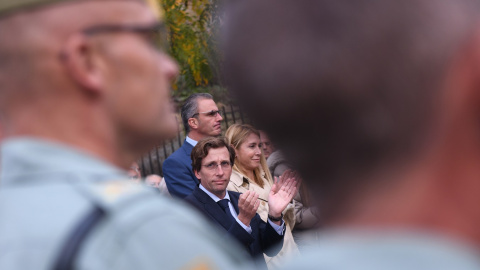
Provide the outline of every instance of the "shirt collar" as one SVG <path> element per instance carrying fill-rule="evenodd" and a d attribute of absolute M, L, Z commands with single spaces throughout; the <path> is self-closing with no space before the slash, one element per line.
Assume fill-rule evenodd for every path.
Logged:
<path fill-rule="evenodd" d="M 219 198 L 214 194 L 209 191 L 201 184 L 199 186 L 200 190 L 201 189 L 211 198 L 216 202 L 221 201 L 219 200 L 223 200 Z M 224 198 L 222 199 L 227 199 L 229 202 L 230 200 L 228 191 L 226 191 L 226 194 Z"/>
<path fill-rule="evenodd" d="M 4 140 L 1 146 L 1 185 L 16 184 L 20 178 L 23 183 L 27 181 L 35 181 L 39 179 L 38 175 L 66 174 L 75 176 L 65 180 L 82 176 L 92 176 L 85 179 L 96 179 L 115 178 L 126 179 L 127 176 L 125 171 L 95 156 L 75 147 L 57 142 L 31 137 L 19 137 L 5 140 Z"/>
<path fill-rule="evenodd" d="M 187 142 L 193 146 L 197 146 L 195 145 L 199 142 L 197 141 L 196 141 L 191 138 L 187 136 L 185 140 L 187 141 L 185 142 Z"/>
<path fill-rule="evenodd" d="M 408 265 L 424 266 L 415 269 L 479 269 L 480 264 L 478 248 L 468 243 L 459 241 L 453 238 L 448 238 L 432 231 L 422 230 L 377 228 L 371 229 L 330 229 L 324 228 L 317 236 L 316 244 L 310 246 L 309 255 L 313 255 L 323 265 L 339 265 L 337 258 L 346 254 L 355 254 L 360 258 L 373 258 L 371 254 L 384 254 L 366 261 L 371 269 L 384 269 L 393 264 L 398 263 Z M 354 262 L 345 261 L 337 269 L 353 269 L 353 262 L 358 270 L 360 264 L 358 260 Z M 302 260 L 309 260 L 305 256 Z"/>

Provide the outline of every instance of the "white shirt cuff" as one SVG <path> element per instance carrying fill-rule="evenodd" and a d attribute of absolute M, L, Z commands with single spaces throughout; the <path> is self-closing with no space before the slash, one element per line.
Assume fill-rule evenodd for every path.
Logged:
<path fill-rule="evenodd" d="M 279 235 L 283 235 L 284 231 L 284 227 L 285 225 L 283 220 L 282 218 L 282 222 L 281 225 L 278 225 L 274 223 L 269 219 L 268 220 L 269 224 L 272 226 Z"/>
<path fill-rule="evenodd" d="M 247 226 L 240 221 L 236 216 L 235 218 L 238 224 L 242 226 L 242 228 L 244 228 L 250 235 L 252 232 L 252 230 L 250 226 Z"/>

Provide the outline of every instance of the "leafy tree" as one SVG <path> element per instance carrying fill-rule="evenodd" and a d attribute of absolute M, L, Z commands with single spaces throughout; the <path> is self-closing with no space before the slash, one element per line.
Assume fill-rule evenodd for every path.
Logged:
<path fill-rule="evenodd" d="M 165 11 L 165 20 L 168 32 L 168 37 L 170 45 L 170 53 L 176 59 L 179 64 L 181 69 L 179 78 L 174 86 L 175 95 L 178 99 L 182 100 L 193 92 L 201 92 L 224 91 L 222 85 L 220 73 L 221 69 L 220 60 L 220 54 L 218 48 L 217 35 L 220 22 L 219 10 L 217 0 L 159 0 Z"/>

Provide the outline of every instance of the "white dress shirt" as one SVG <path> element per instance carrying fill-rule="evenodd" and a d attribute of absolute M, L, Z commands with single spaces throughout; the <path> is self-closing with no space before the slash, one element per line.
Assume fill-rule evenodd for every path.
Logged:
<path fill-rule="evenodd" d="M 241 222 L 238 218 L 238 214 L 236 213 L 235 209 L 232 204 L 229 195 L 227 190 L 223 199 L 227 199 L 228 201 L 229 208 L 232 216 L 234 217 L 238 224 L 242 226 L 247 232 L 251 234 L 252 230 L 250 226 L 247 226 Z M 279 235 L 283 235 L 284 229 L 284 224 L 283 219 L 281 225 L 278 225 L 274 223 L 269 219 L 268 220 L 269 224 L 272 226 Z M 221 199 L 219 198 L 214 194 L 209 191 L 201 184 L 199 186 L 200 190 L 201 189 L 211 198 L 216 202 L 220 201 Z"/>

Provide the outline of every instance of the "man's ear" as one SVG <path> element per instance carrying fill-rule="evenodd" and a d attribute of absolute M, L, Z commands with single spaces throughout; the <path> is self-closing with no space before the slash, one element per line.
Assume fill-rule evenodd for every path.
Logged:
<path fill-rule="evenodd" d="M 198 119 L 194 118 L 190 118 L 189 120 L 188 118 L 188 123 L 191 129 L 198 129 Z"/>
<path fill-rule="evenodd" d="M 480 90 L 480 36 L 480 25 L 477 25 L 476 33 L 475 37 L 471 43 L 470 46 L 471 47 L 473 51 L 472 55 L 469 55 L 465 58 L 469 59 L 466 61 L 474 61 L 473 73 L 471 77 L 472 77 L 471 80 L 476 80 L 472 83 L 474 84 L 473 88 L 475 89 L 474 98 L 477 98 L 477 102 L 479 97 L 480 99 L 480 94 L 478 90 Z"/>
<path fill-rule="evenodd" d="M 201 183 L 201 179 L 200 176 L 196 170 L 193 170 L 194 173 L 197 178 L 197 180 L 198 178 Z"/>
<path fill-rule="evenodd" d="M 101 60 L 98 54 L 98 50 L 95 49 L 94 45 L 85 35 L 79 34 L 74 34 L 68 38 L 61 52 L 61 58 L 65 66 L 67 72 L 73 80 L 86 89 L 92 92 L 99 92 L 103 86 L 103 79 L 101 71 Z"/>
<path fill-rule="evenodd" d="M 450 62 L 448 69 L 444 77 L 446 93 L 442 97 L 445 104 L 442 108 L 448 111 L 448 114 L 458 115 L 460 113 L 465 113 L 474 108 L 480 108 L 480 25 L 478 25 L 475 32 L 463 45 L 461 50 L 458 50 Z"/>

